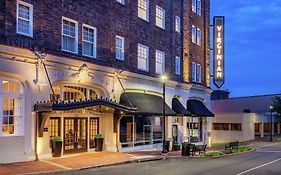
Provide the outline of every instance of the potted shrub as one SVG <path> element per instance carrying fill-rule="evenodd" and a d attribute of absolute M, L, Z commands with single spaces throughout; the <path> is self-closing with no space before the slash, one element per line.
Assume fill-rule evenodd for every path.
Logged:
<path fill-rule="evenodd" d="M 95 143 L 95 151 L 102 151 L 103 149 L 103 142 L 104 138 L 103 138 L 102 134 L 96 134 L 95 137 L 94 141 Z"/>
<path fill-rule="evenodd" d="M 62 148 L 62 141 L 60 136 L 55 136 L 54 138 L 53 136 L 52 143 L 52 156 L 55 157 L 59 157 L 61 156 Z"/>
<path fill-rule="evenodd" d="M 172 148 L 174 152 L 175 151 L 179 151 L 180 149 L 180 144 L 176 141 L 174 141 L 173 144 Z"/>

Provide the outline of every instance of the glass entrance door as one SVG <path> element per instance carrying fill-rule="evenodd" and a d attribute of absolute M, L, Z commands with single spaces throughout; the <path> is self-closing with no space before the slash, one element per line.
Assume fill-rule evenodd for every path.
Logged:
<path fill-rule="evenodd" d="M 87 118 L 64 118 L 64 153 L 69 153 L 82 152 L 87 151 Z"/>

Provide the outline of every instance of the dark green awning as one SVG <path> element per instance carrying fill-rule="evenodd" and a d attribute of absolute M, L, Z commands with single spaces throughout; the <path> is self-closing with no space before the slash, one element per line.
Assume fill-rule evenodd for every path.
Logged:
<path fill-rule="evenodd" d="M 156 116 L 163 116 L 163 99 L 161 96 L 157 96 L 155 95 L 142 93 L 130 92 L 125 92 L 127 93 L 123 93 L 120 98 L 120 104 L 127 105 L 125 106 L 130 106 L 130 103 L 137 108 L 137 111 L 132 113 L 132 114 L 137 115 Z M 176 116 L 176 114 L 165 102 L 165 110 L 166 116 Z"/>
<path fill-rule="evenodd" d="M 191 116 L 191 114 L 182 104 L 177 98 L 173 98 L 172 101 L 172 108 L 177 114 L 185 116 Z"/>
<path fill-rule="evenodd" d="M 212 117 L 216 116 L 202 103 L 204 102 L 194 99 L 192 99 L 187 101 L 187 110 L 191 112 L 193 116 L 194 115 L 195 115 L 199 117 Z"/>

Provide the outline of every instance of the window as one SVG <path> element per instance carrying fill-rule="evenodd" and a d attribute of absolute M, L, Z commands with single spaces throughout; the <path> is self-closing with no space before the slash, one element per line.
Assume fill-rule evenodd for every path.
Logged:
<path fill-rule="evenodd" d="M 138 17 L 144 20 L 149 21 L 149 0 L 138 0 Z"/>
<path fill-rule="evenodd" d="M 192 62 L 192 82 L 196 82 L 196 63 Z"/>
<path fill-rule="evenodd" d="M 119 36 L 116 36 L 116 59 L 123 60 L 124 60 L 124 38 Z"/>
<path fill-rule="evenodd" d="M 193 24 L 192 26 L 192 43 L 197 44 L 199 46 L 201 46 L 201 30 L 195 26 Z"/>
<path fill-rule="evenodd" d="M 138 45 L 138 69 L 142 70 L 147 71 L 149 70 L 148 65 L 149 67 L 148 61 L 149 63 L 149 48 L 146 46 L 139 44 Z"/>
<path fill-rule="evenodd" d="M 165 29 L 165 10 L 162 8 L 156 5 L 156 26 L 161 28 L 164 29 Z"/>
<path fill-rule="evenodd" d="M 196 1 L 198 0 L 192 0 L 192 11 L 195 12 L 196 12 Z"/>
<path fill-rule="evenodd" d="M 124 5 L 125 5 L 125 0 L 115 0 L 118 2 Z"/>
<path fill-rule="evenodd" d="M 14 81 L 3 79 L 0 78 L 0 136 L 18 135 L 22 135 L 23 133 L 23 123 L 24 121 L 21 116 L 23 113 L 22 108 L 23 96 L 22 89 L 19 83 L 18 83 Z"/>
<path fill-rule="evenodd" d="M 161 74 L 165 72 L 165 53 L 158 50 L 156 50 L 156 72 L 157 74 Z"/>
<path fill-rule="evenodd" d="M 178 16 L 176 16 L 175 19 L 175 31 L 179 33 L 181 32 L 181 18 Z"/>
<path fill-rule="evenodd" d="M 195 45 L 196 43 L 196 34 L 197 30 L 195 26 L 193 24 L 192 26 L 192 41 Z"/>
<path fill-rule="evenodd" d="M 22 1 L 18 1 L 17 6 L 17 33 L 28 36 L 33 36 L 33 5 L 27 3 Z"/>
<path fill-rule="evenodd" d="M 201 83 L 201 77 L 202 75 L 201 74 L 202 70 L 200 69 L 202 69 L 200 64 L 197 64 L 197 69 L 196 67 L 197 72 L 196 76 L 197 74 L 196 79 L 198 83 Z"/>
<path fill-rule="evenodd" d="M 96 58 L 96 28 L 89 26 L 85 24 L 83 24 L 83 44 L 82 53 L 83 55 L 91 57 Z"/>
<path fill-rule="evenodd" d="M 69 52 L 76 53 L 78 53 L 78 22 L 64 17 L 62 19 L 62 50 Z"/>
<path fill-rule="evenodd" d="M 213 130 L 217 130 L 232 131 L 242 131 L 242 124 L 240 123 L 213 123 Z"/>
<path fill-rule="evenodd" d="M 52 141 L 55 136 L 61 136 L 60 133 L 60 127 L 61 129 L 60 122 L 60 118 L 58 117 L 50 117 L 50 123 L 49 121 L 50 130 L 49 128 L 50 143 L 50 147 L 52 147 L 52 142 L 54 141 Z"/>
<path fill-rule="evenodd" d="M 196 13 L 201 16 L 201 9 L 202 5 L 201 0 L 192 0 L 192 11 Z"/>
<path fill-rule="evenodd" d="M 180 57 L 176 56 L 175 59 L 175 74 L 180 75 L 181 73 L 180 68 L 181 70 L 181 62 Z"/>
<path fill-rule="evenodd" d="M 201 31 L 198 27 L 197 30 L 197 45 L 201 46 Z"/>
<path fill-rule="evenodd" d="M 201 8 L 202 4 L 201 6 L 201 0 L 197 0 L 196 9 L 196 13 L 201 16 Z"/>

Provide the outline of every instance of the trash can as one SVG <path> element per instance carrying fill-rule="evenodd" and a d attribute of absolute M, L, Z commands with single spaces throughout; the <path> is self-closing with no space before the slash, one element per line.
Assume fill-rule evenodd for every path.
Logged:
<path fill-rule="evenodd" d="M 170 150 L 170 141 L 165 141 L 165 148 L 168 153 Z"/>
<path fill-rule="evenodd" d="M 187 156 L 187 147 L 188 143 L 184 142 L 183 144 L 182 142 L 182 151 L 181 155 L 183 156 Z"/>

